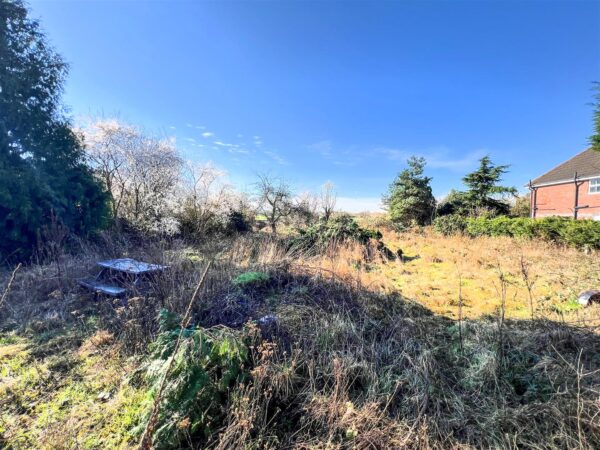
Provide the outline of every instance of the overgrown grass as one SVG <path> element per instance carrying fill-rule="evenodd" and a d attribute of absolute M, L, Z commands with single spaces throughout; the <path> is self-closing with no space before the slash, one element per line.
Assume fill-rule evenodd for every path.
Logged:
<path fill-rule="evenodd" d="M 367 260 L 361 248 L 345 243 L 316 256 L 289 251 L 289 246 L 272 237 L 248 236 L 215 247 L 194 249 L 194 259 L 180 243 L 151 243 L 127 249 L 146 259 L 170 264 L 169 276 L 158 281 L 154 297 L 130 299 L 126 306 L 108 301 L 94 302 L 75 287 L 73 279 L 103 255 L 90 253 L 86 264 L 67 256 L 56 262 L 28 267 L 18 274 L 0 321 L 0 411 L 0 444 L 8 448 L 134 448 L 137 444 L 168 360 L 175 358 L 160 407 L 158 424 L 152 439 L 154 448 L 423 448 L 600 448 L 597 393 L 600 388 L 600 337 L 589 327 L 597 308 L 573 309 L 573 292 L 596 279 L 586 255 L 570 250 L 517 244 L 511 239 L 442 237 L 417 231 L 400 235 L 385 231 L 383 239 L 393 250 L 404 249 L 405 261 Z M 183 314 L 206 261 L 218 255 L 193 309 L 180 351 L 173 355 L 174 340 L 181 333 L 176 317 L 159 313 L 165 307 L 176 314 Z M 522 255 L 528 264 L 535 307 L 532 320 L 522 268 Z M 455 321 L 460 306 L 466 313 Z"/>

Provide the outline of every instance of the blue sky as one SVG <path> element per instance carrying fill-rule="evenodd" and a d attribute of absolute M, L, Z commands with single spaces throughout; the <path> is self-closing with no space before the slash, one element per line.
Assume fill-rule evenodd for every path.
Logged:
<path fill-rule="evenodd" d="M 585 148 L 592 130 L 591 81 L 600 80 L 600 1 L 442 2 L 252 2 L 30 1 L 33 16 L 39 18 L 50 39 L 71 66 L 64 98 L 74 117 L 93 115 L 116 116 L 157 133 L 176 136 L 178 146 L 188 159 L 211 162 L 228 171 L 232 182 L 247 189 L 260 171 L 284 176 L 299 190 L 315 190 L 328 179 L 336 183 L 341 206 L 349 210 L 375 209 L 380 197 L 410 154 L 425 156 L 436 196 L 461 187 L 461 176 L 476 167 L 477 158 L 488 153 L 496 163 L 513 165 L 505 183 L 519 186 Z"/>

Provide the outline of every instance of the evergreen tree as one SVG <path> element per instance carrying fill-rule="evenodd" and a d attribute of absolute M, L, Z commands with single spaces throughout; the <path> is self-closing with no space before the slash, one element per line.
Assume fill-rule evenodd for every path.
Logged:
<path fill-rule="evenodd" d="M 464 192 L 451 189 L 449 193 L 438 203 L 436 212 L 436 216 L 443 216 L 455 214 L 464 215 L 468 215 L 468 210 L 466 197 L 466 193 Z"/>
<path fill-rule="evenodd" d="M 502 180 L 502 175 L 506 173 L 509 165 L 495 165 L 487 155 L 481 159 L 479 168 L 475 171 L 466 175 L 462 180 L 468 188 L 462 197 L 465 206 L 468 210 L 470 214 L 477 215 L 483 212 L 490 213 L 494 215 L 502 215 L 509 213 L 510 205 L 501 197 L 510 196 L 515 196 L 517 192 L 516 188 L 502 186 L 498 184 Z"/>
<path fill-rule="evenodd" d="M 81 140 L 75 135 L 63 114 L 59 102 L 67 67 L 61 58 L 48 44 L 36 21 L 27 17 L 27 10 L 21 0 L 0 0 L 0 103 L 0 237 L 0 264 L 9 256 L 25 257 L 36 241 L 41 227 L 53 216 L 75 233 L 85 233 L 99 226 L 106 218 L 107 195 L 94 179 L 84 162 L 84 155 Z"/>
<path fill-rule="evenodd" d="M 423 175 L 426 162 L 424 158 L 412 156 L 407 162 L 409 167 L 399 173 L 394 181 L 389 188 L 388 194 L 384 196 L 383 201 L 387 208 L 392 222 L 400 228 L 402 228 L 413 225 L 425 225 L 430 223 L 435 209 L 435 201 L 430 184 L 431 178 Z"/>

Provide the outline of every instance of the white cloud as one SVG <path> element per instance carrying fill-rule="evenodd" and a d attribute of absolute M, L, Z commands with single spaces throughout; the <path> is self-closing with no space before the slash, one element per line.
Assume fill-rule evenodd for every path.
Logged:
<path fill-rule="evenodd" d="M 330 140 L 323 140 L 307 146 L 309 150 L 316 152 L 323 158 L 327 160 L 332 164 L 337 166 L 350 167 L 358 165 L 365 157 L 365 152 L 359 151 L 356 147 L 338 148 L 334 148 L 334 143 Z"/>
<path fill-rule="evenodd" d="M 437 169 L 446 169 L 454 171 L 463 171 L 476 165 L 477 161 L 487 153 L 483 150 L 478 150 L 470 152 L 465 155 L 454 157 L 447 149 L 443 148 L 437 150 L 419 151 L 413 151 L 401 149 L 389 148 L 381 148 L 376 151 L 385 155 L 389 160 L 396 161 L 400 160 L 405 161 L 412 156 L 425 157 L 427 167 Z"/>
<path fill-rule="evenodd" d="M 289 163 L 277 153 L 273 151 L 264 151 L 264 154 L 268 156 L 276 162 L 281 165 L 286 165 Z"/>
<path fill-rule="evenodd" d="M 329 140 L 325 140 L 314 143 L 308 146 L 308 148 L 317 152 L 323 156 L 329 158 L 331 155 L 333 146 L 331 141 Z"/>
<path fill-rule="evenodd" d="M 197 142 L 196 141 L 194 138 L 185 138 L 185 141 L 193 143 Z"/>
<path fill-rule="evenodd" d="M 224 143 L 226 142 L 218 141 L 214 141 L 213 143 L 214 145 L 222 148 L 226 148 L 228 152 L 233 154 L 237 153 L 242 154 L 248 154 L 251 152 L 249 151 L 238 144 Z M 217 147 L 212 147 L 215 148 Z"/>
<path fill-rule="evenodd" d="M 224 147 L 237 147 L 233 144 L 230 144 L 219 141 L 214 141 L 213 144 Z"/>
<path fill-rule="evenodd" d="M 185 126 L 189 128 L 192 128 L 200 130 L 203 130 L 207 127 L 200 125 L 195 125 L 188 123 L 186 123 Z"/>
<path fill-rule="evenodd" d="M 215 133 L 209 132 L 206 132 L 202 133 L 202 135 L 204 138 L 209 138 L 215 135 L 213 134 Z"/>
<path fill-rule="evenodd" d="M 383 206 L 380 197 L 338 197 L 336 205 L 337 210 L 353 213 L 366 212 L 383 212 Z"/>

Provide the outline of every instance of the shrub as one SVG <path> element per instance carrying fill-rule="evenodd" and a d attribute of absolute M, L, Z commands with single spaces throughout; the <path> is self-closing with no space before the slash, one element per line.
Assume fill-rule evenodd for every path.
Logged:
<path fill-rule="evenodd" d="M 252 271 L 243 273 L 233 279 L 233 284 L 239 287 L 259 287 L 265 285 L 270 279 L 269 275 L 263 272 Z"/>
<path fill-rule="evenodd" d="M 451 215 L 440 216 L 435 219 L 433 223 L 434 229 L 445 236 L 464 233 L 467 225 L 467 219 L 460 215 L 456 214 L 449 214 Z"/>
<path fill-rule="evenodd" d="M 456 234 L 462 232 L 471 237 L 486 236 L 506 236 L 518 238 L 532 239 L 536 238 L 580 248 L 587 248 L 600 249 L 600 222 L 589 220 L 575 220 L 563 217 L 549 217 L 540 219 L 520 218 L 511 218 L 504 216 L 493 218 L 464 218 L 460 216 L 453 215 L 449 216 L 438 217 L 434 223 L 435 230 L 445 235 Z"/>
<path fill-rule="evenodd" d="M 230 210 L 226 216 L 225 225 L 225 231 L 229 234 L 245 233 L 251 231 L 252 227 L 251 221 L 249 219 L 243 212 L 236 210 Z"/>
<path fill-rule="evenodd" d="M 583 248 L 600 248 L 600 222 L 588 220 L 582 220 L 578 221 L 572 221 L 568 223 L 568 226 L 561 230 L 561 237 L 564 242 L 570 245 Z"/>
<path fill-rule="evenodd" d="M 248 348 L 239 335 L 232 330 L 224 327 L 205 329 L 199 328 L 184 330 L 180 347 L 175 355 L 173 354 L 180 331 L 178 317 L 163 309 L 160 314 L 160 333 L 156 341 L 152 344 L 150 358 L 143 369 L 145 377 L 152 386 L 147 404 L 144 426 L 149 419 L 157 392 L 164 376 L 168 376 L 163 389 L 153 441 L 153 448 L 180 448 L 187 436 L 208 436 L 221 417 L 223 404 L 231 387 L 246 376 L 245 368 L 249 355 Z M 170 372 L 165 375 L 171 356 L 174 360 Z M 142 432 L 143 426 L 137 431 Z"/>
<path fill-rule="evenodd" d="M 362 228 L 358 224 L 353 218 L 347 215 L 342 215 L 326 221 L 322 220 L 316 224 L 305 229 L 299 230 L 299 235 L 293 238 L 291 242 L 292 247 L 310 251 L 322 251 L 333 243 L 338 243 L 352 241 L 365 245 L 367 245 L 371 239 L 378 240 L 382 239 L 382 234 L 378 231 Z"/>

